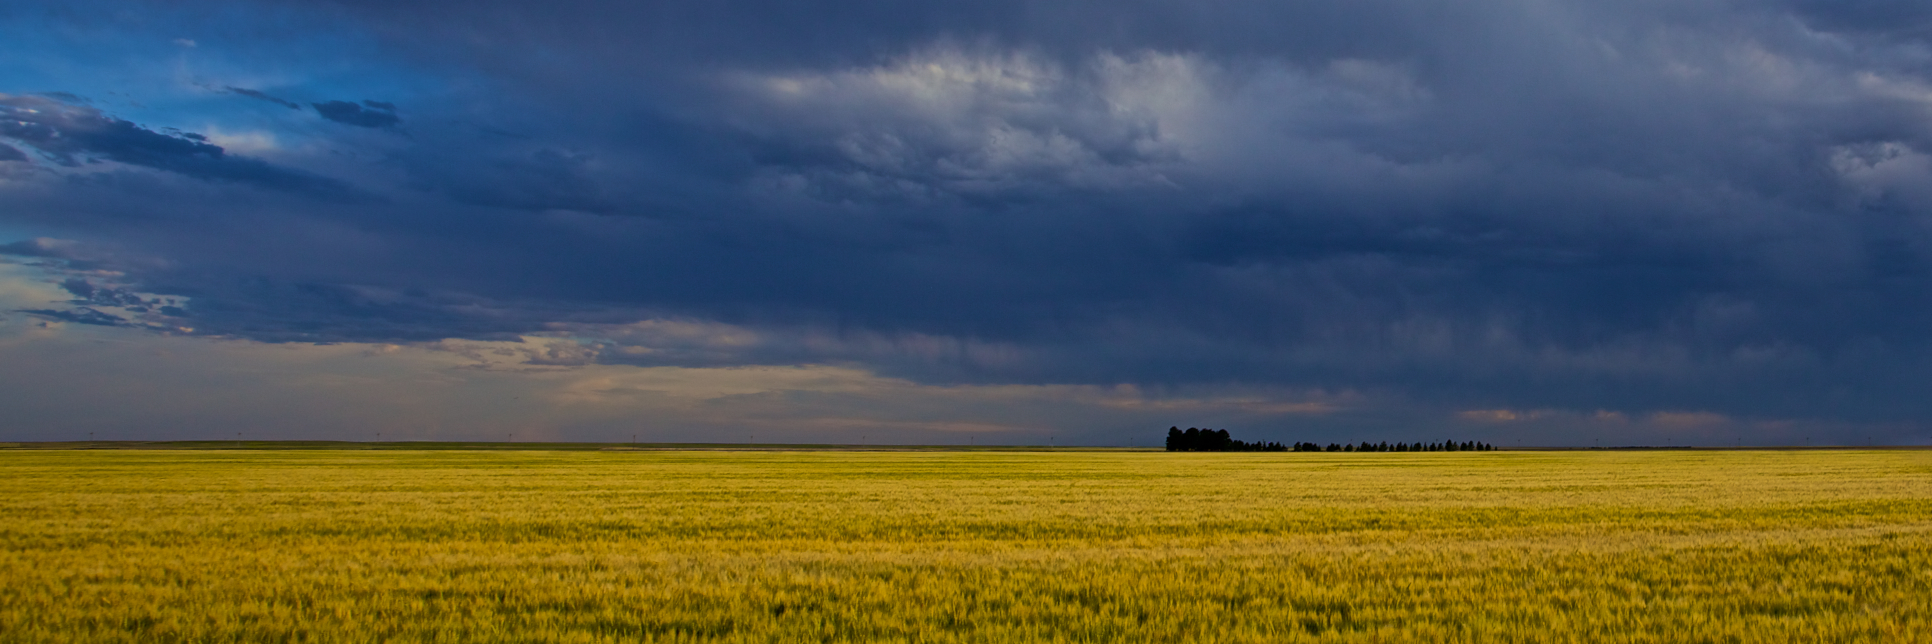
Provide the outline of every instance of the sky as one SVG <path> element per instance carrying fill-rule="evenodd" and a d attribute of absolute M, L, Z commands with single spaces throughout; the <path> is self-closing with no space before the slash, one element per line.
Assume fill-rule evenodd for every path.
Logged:
<path fill-rule="evenodd" d="M 1507 446 L 1932 444 L 1932 5 L 1918 0 L 1357 0 L 610 1 L 215 0 L 19 2 L 0 4 L 0 440 L 290 439 L 1157 445 L 1169 426 L 1228 428 L 1238 439 L 1321 442 L 1479 440 Z"/>

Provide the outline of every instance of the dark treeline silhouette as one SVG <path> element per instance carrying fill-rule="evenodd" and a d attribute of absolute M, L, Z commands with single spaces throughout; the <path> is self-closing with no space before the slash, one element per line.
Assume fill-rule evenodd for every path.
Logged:
<path fill-rule="evenodd" d="M 1299 452 L 1411 452 L 1474 451 L 1495 451 L 1495 446 L 1486 443 L 1473 441 L 1448 441 L 1437 443 L 1371 443 L 1366 441 L 1359 444 L 1338 444 L 1332 443 L 1325 446 L 1315 443 L 1296 442 L 1292 447 L 1292 451 Z"/>
<path fill-rule="evenodd" d="M 1227 429 L 1218 430 L 1190 428 L 1184 431 L 1176 427 L 1170 427 L 1166 441 L 1166 451 L 1215 451 L 1219 452 L 1234 451 L 1289 452 L 1288 446 L 1275 442 L 1259 442 L 1251 443 L 1232 439 Z"/>
<path fill-rule="evenodd" d="M 1476 441 L 1447 441 L 1436 443 L 1376 443 L 1342 444 L 1332 443 L 1325 445 L 1309 442 L 1298 442 L 1290 446 L 1275 442 L 1246 442 L 1232 439 L 1227 430 L 1189 428 L 1184 431 L 1176 427 L 1170 427 L 1166 441 L 1166 451 L 1250 451 L 1273 452 L 1283 451 L 1304 452 L 1428 452 L 1495 451 L 1494 445 Z"/>

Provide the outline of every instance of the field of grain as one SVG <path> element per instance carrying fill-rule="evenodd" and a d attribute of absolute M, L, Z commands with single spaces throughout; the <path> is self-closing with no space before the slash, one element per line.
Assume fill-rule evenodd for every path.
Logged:
<path fill-rule="evenodd" d="M 24 642 L 1932 642 L 1932 451 L 1577 452 L 1240 454 L 1131 452 L 537 451 L 0 451 L 0 640 Z"/>

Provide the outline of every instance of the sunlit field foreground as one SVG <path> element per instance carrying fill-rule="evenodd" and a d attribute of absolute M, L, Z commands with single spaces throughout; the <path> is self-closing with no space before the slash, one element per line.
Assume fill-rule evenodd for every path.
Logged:
<path fill-rule="evenodd" d="M 1308 454 L 882 452 L 46 451 L 0 450 L 0 639 L 10 642 L 1423 642 L 1932 642 L 1932 451 L 1559 452 Z"/>

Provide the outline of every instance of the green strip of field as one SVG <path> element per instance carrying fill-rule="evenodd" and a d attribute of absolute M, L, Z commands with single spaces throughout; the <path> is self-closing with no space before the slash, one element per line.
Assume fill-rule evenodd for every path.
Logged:
<path fill-rule="evenodd" d="M 1932 628 L 1932 453 L 1921 451 L 1539 452 L 1385 454 L 1174 454 L 1155 452 L 759 451 L 9 450 L 0 453 L 0 639 L 10 642 L 637 642 L 1448 642 L 1925 642 Z"/>

